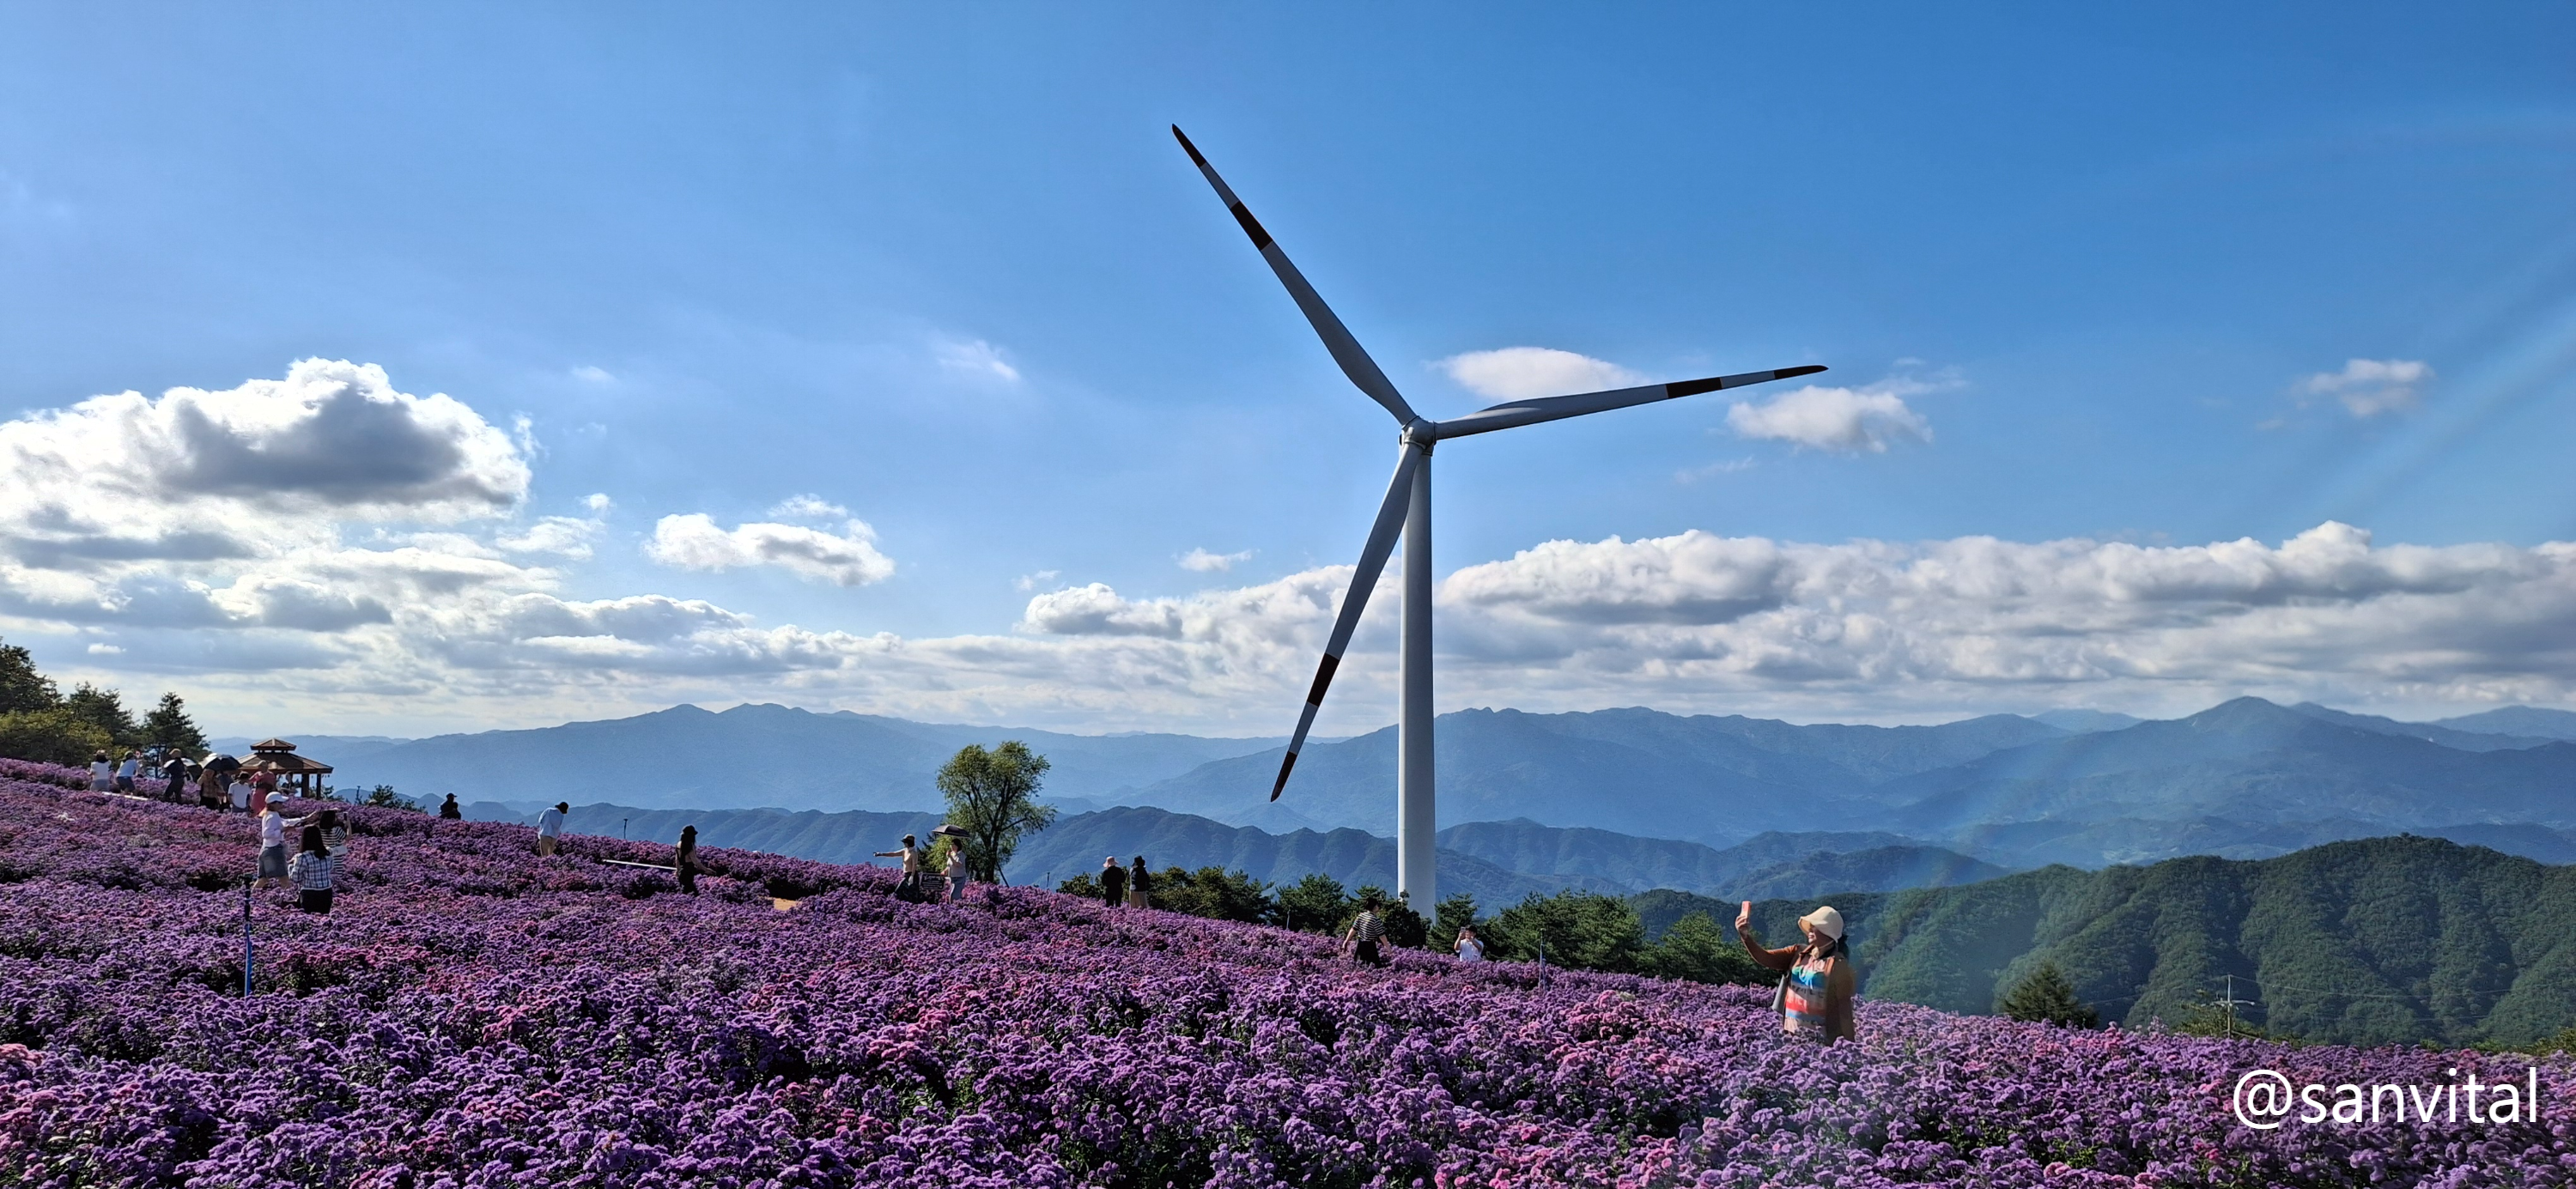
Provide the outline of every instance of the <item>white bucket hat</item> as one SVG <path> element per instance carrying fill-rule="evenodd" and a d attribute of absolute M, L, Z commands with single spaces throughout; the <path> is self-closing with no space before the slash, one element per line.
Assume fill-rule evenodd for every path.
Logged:
<path fill-rule="evenodd" d="M 1843 937 L 1844 923 L 1841 914 L 1830 905 L 1819 908 L 1799 919 L 1800 923 L 1811 926 L 1818 932 L 1838 940 Z"/>

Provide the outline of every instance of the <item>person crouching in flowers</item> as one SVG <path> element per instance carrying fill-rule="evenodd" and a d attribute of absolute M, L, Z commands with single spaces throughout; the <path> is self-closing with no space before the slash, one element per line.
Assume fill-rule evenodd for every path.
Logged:
<path fill-rule="evenodd" d="M 1754 962 L 1784 974 L 1775 1002 L 1787 1033 L 1812 1036 L 1828 1042 L 1854 1037 L 1855 976 L 1847 953 L 1842 916 L 1832 906 L 1824 906 L 1797 920 L 1804 937 L 1803 944 L 1775 949 L 1762 948 L 1751 927 L 1751 901 L 1745 901 L 1735 924 L 1740 940 Z"/>

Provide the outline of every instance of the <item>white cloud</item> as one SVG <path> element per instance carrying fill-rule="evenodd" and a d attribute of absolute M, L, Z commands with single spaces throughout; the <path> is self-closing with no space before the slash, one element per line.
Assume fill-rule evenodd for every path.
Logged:
<path fill-rule="evenodd" d="M 1213 553 L 1203 548 L 1195 548 L 1177 559 L 1177 564 L 1184 569 L 1200 573 L 1217 573 L 1228 572 L 1238 563 L 1249 560 L 1255 553 L 1250 550 L 1227 554 Z"/>
<path fill-rule="evenodd" d="M 1013 585 L 1016 590 L 1025 593 L 1055 582 L 1061 575 L 1060 571 L 1051 569 L 1038 571 L 1020 576 L 1013 581 Z"/>
<path fill-rule="evenodd" d="M 616 377 L 605 369 L 594 365 L 582 365 L 572 368 L 570 373 L 575 379 L 594 384 L 606 384 L 613 383 Z"/>
<path fill-rule="evenodd" d="M 935 349 L 942 368 L 980 378 L 1015 385 L 1021 378 L 1020 372 L 1004 358 L 999 348 L 983 339 L 962 341 L 954 340 L 940 342 Z"/>
<path fill-rule="evenodd" d="M 767 515 L 777 518 L 799 520 L 845 519 L 849 516 L 848 508 L 829 502 L 811 493 L 791 496 L 769 509 Z"/>
<path fill-rule="evenodd" d="M 2384 413 L 2411 410 L 2418 402 L 2421 388 L 2435 378 L 2433 369 L 2424 361 L 2353 359 L 2348 360 L 2342 371 L 2312 374 L 2294 385 L 2293 392 L 2301 404 L 2332 396 L 2355 418 L 2368 419 Z"/>
<path fill-rule="evenodd" d="M 1459 354 L 1440 361 L 1439 366 L 1460 385 L 1480 395 L 1497 400 L 1518 400 L 1629 387 L 1645 383 L 1644 377 L 1615 364 L 1571 352 L 1547 348 L 1522 346 Z"/>
<path fill-rule="evenodd" d="M 112 656 L 122 654 L 124 649 L 114 644 L 102 643 L 91 643 L 86 647 L 86 652 L 91 655 L 104 656 Z"/>
<path fill-rule="evenodd" d="M 873 530 L 862 521 L 847 521 L 841 534 L 781 523 L 751 522 L 724 531 L 703 513 L 662 517 L 644 551 L 654 561 L 677 568 L 710 571 L 771 564 L 808 578 L 850 587 L 871 584 L 892 575 L 894 564 L 873 546 Z"/>
<path fill-rule="evenodd" d="M 1843 453 L 1884 452 L 1894 442 L 1928 443 L 1933 438 L 1927 420 L 1905 404 L 1904 398 L 1943 386 L 1899 378 L 1860 388 L 1806 386 L 1760 404 L 1738 402 L 1729 407 L 1728 426 L 1741 438 L 1786 441 L 1796 446 Z"/>

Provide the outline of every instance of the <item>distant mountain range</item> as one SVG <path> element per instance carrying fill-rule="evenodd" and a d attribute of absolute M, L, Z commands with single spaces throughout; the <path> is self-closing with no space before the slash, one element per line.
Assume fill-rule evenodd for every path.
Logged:
<path fill-rule="evenodd" d="M 1469 895 L 1490 911 L 1530 896 L 1574 889 L 1621 895 L 1663 886 L 1743 898 L 1946 885 L 2002 875 L 2004 870 L 1961 855 L 1877 834 L 1767 834 L 1726 850 L 1587 829 L 1561 829 L 1517 821 L 1456 826 L 1440 835 L 1439 861 L 1442 892 Z M 1276 834 L 1152 808 L 1122 807 L 1060 817 L 1050 828 L 1026 836 L 1004 874 L 1013 882 L 1049 886 L 1100 867 L 1102 858 L 1144 855 L 1153 869 L 1220 867 L 1282 885 L 1319 871 L 1351 887 L 1395 886 L 1393 840 L 1349 828 Z M 838 863 L 892 865 L 875 854 L 897 847 L 903 834 L 925 837 L 940 821 L 934 814 L 749 809 L 694 811 L 589 803 L 572 808 L 569 830 L 675 844 L 681 827 L 695 824 L 703 845 L 750 849 Z M 486 801 L 464 805 L 472 820 L 529 821 L 533 807 Z"/>
<path fill-rule="evenodd" d="M 2332 841 L 2407 832 L 2476 838 L 2513 854 L 2559 854 L 2576 819 L 2576 714 L 2520 706 L 2426 724 L 2245 697 L 2183 719 L 2145 721 L 2094 711 L 1984 717 L 1935 726 L 1799 725 L 1740 716 L 1678 716 L 1637 708 L 1559 715 L 1475 709 L 1440 717 L 1441 826 L 1515 821 L 1724 849 L 1765 834 L 1878 834 L 1878 845 L 1937 847 L 1998 868 L 2150 862 L 2192 852 L 2258 859 Z M 627 719 L 409 741 L 325 737 L 300 740 L 306 753 L 338 765 L 342 788 L 389 784 L 408 794 L 517 802 L 598 801 L 652 808 L 929 812 L 939 807 L 932 774 L 962 744 L 1021 738 L 1053 761 L 1044 795 L 1071 814 L 1120 806 L 1157 808 L 1278 836 L 1392 833 L 1395 731 L 1311 744 L 1284 799 L 1265 799 L 1280 756 L 1277 740 L 1154 735 L 1087 736 L 1018 729 L 954 726 L 762 705 L 713 712 L 687 706 Z M 1457 846 L 1458 852 L 1528 876 L 1677 887 L 1705 856 L 1668 847 L 1563 862 Z"/>
<path fill-rule="evenodd" d="M 2428 837 L 2391 837 L 2328 845 L 2249 863 L 2197 857 L 2089 872 L 2058 866 L 1960 887 L 1833 895 L 1850 931 L 1864 995 L 1965 1012 L 1993 1012 L 1997 995 L 2046 961 L 2055 963 L 2103 1018 L 2137 1026 L 2180 1022 L 2234 978 L 2237 995 L 2256 1003 L 2247 1019 L 2304 1039 L 2346 1044 L 2530 1042 L 2576 1024 L 2576 870 Z M 1739 900 L 1658 891 L 1636 901 L 1654 935 L 1691 911 L 1731 922 Z M 1815 897 L 1757 903 L 1756 925 L 1766 942 L 1784 944 Z"/>

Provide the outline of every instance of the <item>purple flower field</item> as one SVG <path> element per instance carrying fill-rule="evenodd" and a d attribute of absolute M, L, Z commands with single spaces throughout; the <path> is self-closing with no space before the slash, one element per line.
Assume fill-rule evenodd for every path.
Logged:
<path fill-rule="evenodd" d="M 1863 1002 L 1859 1041 L 1826 1048 L 1778 1036 L 1764 992 L 1558 972 L 1540 989 L 1527 965 L 1468 967 L 1409 953 L 1381 972 L 1336 963 L 1319 938 L 1147 911 L 1116 912 L 1039 889 L 978 889 L 966 906 L 907 906 L 885 895 L 893 873 L 710 849 L 703 897 L 603 857 L 668 861 L 666 848 L 581 836 L 539 861 L 528 829 L 361 808 L 335 912 L 310 918 L 273 891 L 252 898 L 257 994 L 242 997 L 242 917 L 253 830 L 241 817 L 76 792 L 39 765 L 0 766 L 0 1185 L 368 1186 L 1779 1185 L 2551 1185 L 2576 1183 L 2576 1062 L 2543 1059 L 2540 1123 L 2241 1127 L 2228 1107 L 2239 1074 L 2268 1066 L 2301 1081 L 2447 1083 L 2449 1068 L 2519 1083 L 2531 1058 L 2413 1050 L 2356 1050 L 2059 1029 Z"/>

